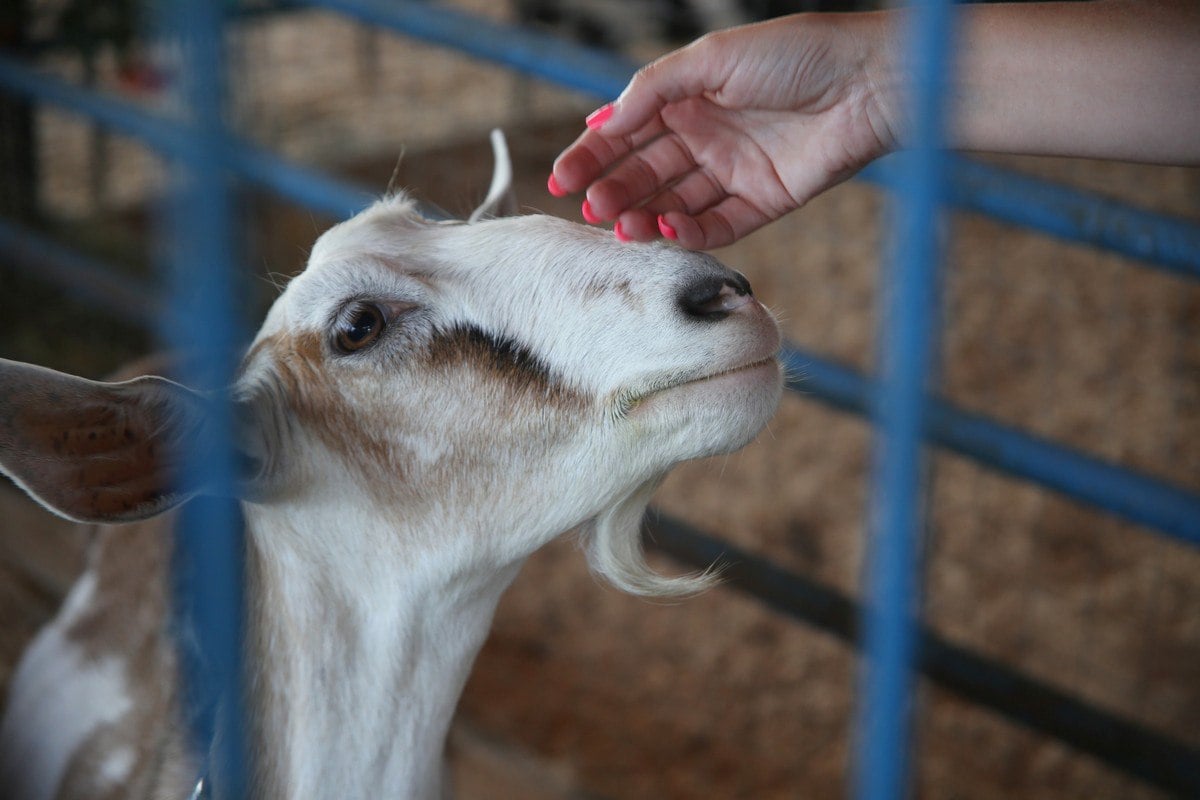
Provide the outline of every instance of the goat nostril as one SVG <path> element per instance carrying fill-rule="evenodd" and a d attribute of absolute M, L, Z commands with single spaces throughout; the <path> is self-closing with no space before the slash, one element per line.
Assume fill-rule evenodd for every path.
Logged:
<path fill-rule="evenodd" d="M 732 270 L 727 282 L 742 294 L 747 295 L 752 295 L 752 288 L 746 276 L 739 272 L 733 271 Z"/>
<path fill-rule="evenodd" d="M 732 273 L 726 276 L 715 276 L 704 279 L 688 287 L 680 297 L 680 306 L 687 315 L 695 318 L 713 321 L 721 319 L 736 309 L 751 302 L 751 288 L 746 278 L 739 273 Z"/>

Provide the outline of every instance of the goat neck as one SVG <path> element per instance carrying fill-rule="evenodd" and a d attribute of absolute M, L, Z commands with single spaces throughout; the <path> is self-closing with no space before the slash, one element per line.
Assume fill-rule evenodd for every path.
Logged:
<path fill-rule="evenodd" d="M 484 640 L 500 597 L 519 569 L 519 563 L 488 570 L 471 570 L 405 545 L 428 532 L 401 528 L 363 499 L 354 513 L 325 513 L 320 509 L 247 505 L 249 615 L 250 704 L 256 755 L 255 797 L 322 797 L 334 790 L 343 797 L 369 797 L 383 789 L 389 797 L 440 797 L 441 749 L 470 667 Z M 312 547 L 313 542 L 337 542 L 337 547 Z"/>

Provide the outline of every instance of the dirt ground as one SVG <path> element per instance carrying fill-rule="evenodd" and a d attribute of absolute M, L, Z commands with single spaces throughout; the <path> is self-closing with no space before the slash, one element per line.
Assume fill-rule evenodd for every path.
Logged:
<path fill-rule="evenodd" d="M 467 689 L 452 744 L 462 796 L 495 798 L 497 785 L 523 786 L 506 796 L 598 798 L 818 798 L 846 796 L 851 766 L 857 658 L 853 648 L 724 587 L 679 604 L 655 604 L 628 598 L 592 579 L 573 543 L 564 540 L 535 555 L 505 599 Z M 939 452 L 930 474 L 924 607 L 928 625 L 945 638 L 1096 706 L 1200 748 L 1200 551 Z M 947 258 L 941 391 L 957 405 L 1195 490 L 1200 489 L 1200 285 L 1123 259 L 967 215 L 955 215 Z M 363 107 L 409 105 L 391 121 L 340 104 L 338 76 L 323 78 L 320 100 L 263 111 L 264 94 L 247 91 L 246 126 L 264 141 L 383 191 L 404 142 L 398 182 L 452 211 L 465 211 L 484 193 L 490 168 L 484 133 L 493 123 L 508 126 L 524 207 L 578 220 L 578 207 L 545 194 L 545 174 L 554 155 L 574 136 L 589 99 L 559 95 L 476 65 L 452 63 L 432 86 L 421 83 L 412 49 L 384 41 L 380 57 L 398 82 L 365 87 Z M 656 497 L 656 507 L 833 590 L 857 597 L 864 543 L 870 449 L 870 426 L 800 395 L 788 396 L 766 432 L 738 454 L 680 466 Z M 748 275 L 758 296 L 779 314 L 788 338 L 810 351 L 864 370 L 871 369 L 884 204 L 878 189 L 852 181 L 717 256 Z M 1157 798 L 1164 793 L 933 685 L 922 684 L 913 749 L 921 798 Z M 0 354 L 98 376 L 147 343 L 135 331 L 95 320 L 36 283 L 0 269 Z M 50 610 L 78 563 L 78 543 L 7 492 L 0 497 L 0 676 L 6 676 L 22 643 Z M 1000 159 L 1001 164 L 1200 220 L 1200 171 L 1066 160 Z M 248 194 L 247 262 L 257 276 L 295 272 L 324 221 Z M 108 216 L 72 198 L 65 169 L 51 177 L 68 183 L 50 193 L 78 238 L 103 240 L 122 253 L 143 227 L 127 203 Z M 451 137 L 424 112 L 453 96 L 463 101 L 460 123 Z M 355 30 L 309 23 L 288 35 L 357 42 Z M 329 145 L 361 125 L 371 131 L 352 153 Z M 262 86 L 275 73 L 248 70 L 248 86 Z M 293 52 L 260 32 L 268 53 Z M 255 291 L 269 297 L 271 281 L 254 279 Z"/>

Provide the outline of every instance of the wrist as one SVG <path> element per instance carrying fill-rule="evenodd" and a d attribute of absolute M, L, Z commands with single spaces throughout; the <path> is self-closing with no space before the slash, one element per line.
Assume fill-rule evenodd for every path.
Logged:
<path fill-rule="evenodd" d="M 903 17 L 897 10 L 855 14 L 856 22 L 851 31 L 862 54 L 861 70 L 864 113 L 879 143 L 880 151 L 875 157 L 886 155 L 905 146 L 910 128 L 904 89 L 906 78 L 902 65 Z"/>

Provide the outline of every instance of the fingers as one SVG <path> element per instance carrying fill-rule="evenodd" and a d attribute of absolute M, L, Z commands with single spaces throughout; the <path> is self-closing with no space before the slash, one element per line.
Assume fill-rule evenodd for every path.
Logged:
<path fill-rule="evenodd" d="M 601 219 L 614 219 L 624 211 L 644 204 L 662 193 L 698 167 L 690 152 L 677 137 L 667 135 L 655 139 L 644 146 L 631 152 L 613 168 L 609 174 L 595 181 L 587 188 L 587 199 L 593 212 Z"/>
<path fill-rule="evenodd" d="M 661 134 L 665 129 L 659 114 L 668 104 L 703 94 L 724 80 L 724 71 L 705 61 L 705 38 L 689 46 L 671 53 L 639 70 L 617 100 L 598 109 L 588 117 L 586 131 L 558 157 L 553 167 L 549 184 L 551 191 L 559 196 L 582 191 L 632 150 Z M 696 68 L 696 63 L 704 64 L 704 69 Z"/>
<path fill-rule="evenodd" d="M 628 154 L 662 134 L 665 128 L 661 120 L 656 117 L 630 135 L 613 137 L 588 129 L 555 160 L 547 187 L 553 195 L 561 196 L 582 191 Z"/>
<path fill-rule="evenodd" d="M 668 133 L 628 153 L 609 174 L 589 185 L 583 211 L 585 218 L 593 224 L 615 221 L 614 232 L 623 241 L 651 241 L 664 236 L 690 249 L 711 249 L 728 245 L 768 222 L 767 216 L 745 199 L 728 194 L 726 188 L 706 169 L 696 164 L 689 150 L 675 137 Z"/>
<path fill-rule="evenodd" d="M 691 250 L 711 250 L 731 244 L 771 221 L 771 217 L 742 197 L 725 194 L 717 183 L 700 170 L 690 174 L 673 189 L 661 194 L 642 206 L 623 212 L 617 217 L 614 229 L 621 240 L 646 242 L 665 237 Z"/>
<path fill-rule="evenodd" d="M 668 54 L 639 70 L 616 101 L 589 116 L 588 127 L 609 137 L 621 137 L 639 130 L 656 118 L 664 107 L 671 103 L 701 95 L 723 83 L 725 71 L 721 65 L 713 64 L 707 53 L 710 37 L 705 37 L 686 47 Z"/>
<path fill-rule="evenodd" d="M 670 211 L 677 211 L 694 216 L 720 203 L 729 196 L 724 186 L 706 170 L 697 168 L 684 176 L 644 204 L 645 209 L 658 215 Z"/>
<path fill-rule="evenodd" d="M 746 198 L 733 194 L 704 166 L 697 164 L 690 151 L 675 134 L 665 133 L 638 147 L 634 137 L 616 143 L 604 142 L 601 152 L 608 154 L 624 151 L 609 173 L 588 184 L 583 216 L 592 224 L 614 221 L 614 234 L 623 241 L 650 241 L 662 237 L 670 239 L 689 249 L 706 250 L 726 246 L 769 222 L 771 218 Z M 594 155 L 592 148 L 580 151 Z M 576 164 L 584 163 L 581 155 Z"/>
<path fill-rule="evenodd" d="M 587 129 L 555 161 L 548 183 L 549 192 L 559 197 L 586 190 L 583 214 L 590 222 L 615 221 L 614 232 L 622 240 L 649 241 L 663 236 L 678 240 L 683 246 L 700 249 L 722 246 L 767 222 L 747 202 L 728 196 L 718 181 L 697 164 L 690 151 L 662 120 L 665 107 L 705 95 L 722 86 L 730 67 L 713 37 L 706 37 L 645 67 L 636 74 L 619 98 L 588 116 Z"/>
<path fill-rule="evenodd" d="M 678 211 L 669 211 L 662 214 L 656 220 L 657 233 L 691 250 L 711 250 L 729 245 L 766 224 L 769 220 L 763 213 L 740 197 L 732 196 L 694 216 Z"/>

